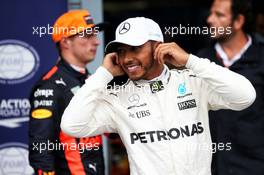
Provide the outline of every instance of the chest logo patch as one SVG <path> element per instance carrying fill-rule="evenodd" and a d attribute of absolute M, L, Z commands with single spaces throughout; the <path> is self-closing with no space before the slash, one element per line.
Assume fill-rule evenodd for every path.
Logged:
<path fill-rule="evenodd" d="M 180 83 L 182 84 L 179 84 L 178 88 L 178 92 L 180 95 L 184 95 L 186 92 L 186 88 L 185 83 Z"/>
<path fill-rule="evenodd" d="M 52 116 L 52 111 L 51 111 L 47 109 L 37 109 L 33 111 L 32 112 L 32 117 L 36 119 L 44 119 L 48 118 Z"/>
<path fill-rule="evenodd" d="M 195 99 L 191 99 L 193 100 L 189 100 L 178 103 L 179 110 L 184 110 L 192 108 L 195 108 L 197 106 L 196 103 Z"/>

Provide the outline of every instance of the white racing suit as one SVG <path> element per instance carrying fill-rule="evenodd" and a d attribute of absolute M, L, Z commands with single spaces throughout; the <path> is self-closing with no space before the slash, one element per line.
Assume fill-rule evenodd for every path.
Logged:
<path fill-rule="evenodd" d="M 62 130 L 68 134 L 77 137 L 84 137 L 98 135 L 107 132 L 114 132 L 119 134 L 127 150 L 130 167 L 130 173 L 133 175 L 210 175 L 211 155 L 212 151 L 208 120 L 208 110 L 226 109 L 241 110 L 248 107 L 254 102 L 256 95 L 254 88 L 246 78 L 227 69 L 216 65 L 208 60 L 199 58 L 190 54 L 185 70 L 180 71 L 176 70 L 169 70 L 166 66 L 160 76 L 150 81 L 134 81 L 129 80 L 125 85 L 110 90 L 106 90 L 107 83 L 111 81 L 113 77 L 106 69 L 102 67 L 98 68 L 95 74 L 91 76 L 73 98 L 63 114 L 61 125 Z"/>

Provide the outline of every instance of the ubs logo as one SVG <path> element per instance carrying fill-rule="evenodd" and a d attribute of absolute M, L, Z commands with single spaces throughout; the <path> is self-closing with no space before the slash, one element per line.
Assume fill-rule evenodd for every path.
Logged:
<path fill-rule="evenodd" d="M 130 23 L 126 22 L 122 24 L 119 29 L 119 34 L 123 34 L 128 32 L 130 29 Z"/>
<path fill-rule="evenodd" d="M 138 118 L 138 119 L 146 117 L 151 115 L 150 111 L 148 110 L 141 110 L 143 111 L 138 111 L 134 113 L 130 113 L 129 111 L 129 117 L 134 118 Z"/>

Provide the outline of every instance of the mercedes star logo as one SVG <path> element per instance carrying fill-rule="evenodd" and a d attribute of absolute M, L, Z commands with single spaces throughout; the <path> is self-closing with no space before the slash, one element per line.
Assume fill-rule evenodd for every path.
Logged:
<path fill-rule="evenodd" d="M 126 22 L 122 24 L 119 29 L 119 34 L 123 34 L 129 31 L 130 29 L 130 24 L 127 22 Z"/>
<path fill-rule="evenodd" d="M 129 102 L 130 102 L 135 105 L 139 103 L 140 98 L 138 94 L 134 94 L 132 95 L 128 98 Z"/>

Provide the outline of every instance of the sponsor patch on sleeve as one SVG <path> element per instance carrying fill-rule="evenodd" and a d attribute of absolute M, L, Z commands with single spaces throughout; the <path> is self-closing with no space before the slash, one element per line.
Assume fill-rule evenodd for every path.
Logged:
<path fill-rule="evenodd" d="M 47 109 L 35 109 L 37 110 L 33 110 L 31 114 L 32 117 L 36 119 L 44 119 L 48 118 L 52 116 L 52 111 L 51 111 Z"/>

